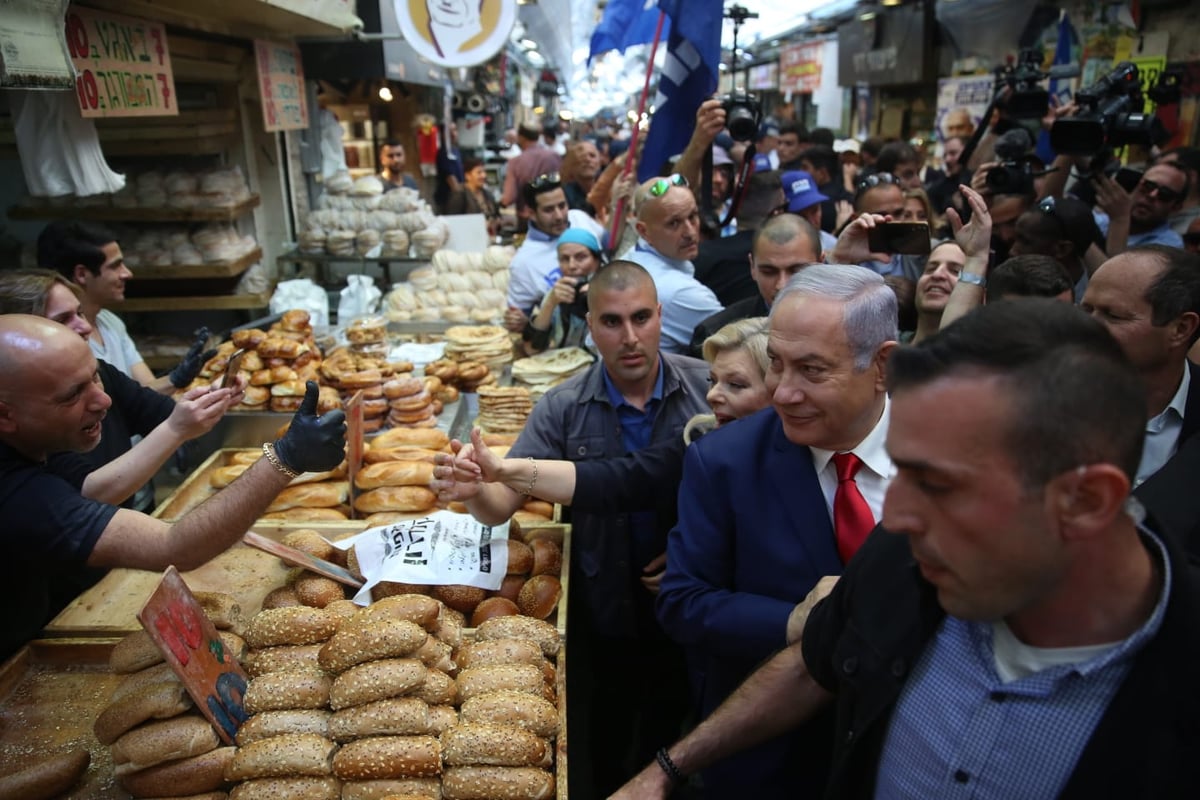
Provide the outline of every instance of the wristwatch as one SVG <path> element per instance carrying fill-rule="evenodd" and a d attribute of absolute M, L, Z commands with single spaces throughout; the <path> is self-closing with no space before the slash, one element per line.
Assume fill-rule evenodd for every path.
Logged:
<path fill-rule="evenodd" d="M 978 275 L 966 272 L 961 272 L 958 277 L 958 281 L 960 282 L 985 288 L 987 281 L 985 276 Z"/>

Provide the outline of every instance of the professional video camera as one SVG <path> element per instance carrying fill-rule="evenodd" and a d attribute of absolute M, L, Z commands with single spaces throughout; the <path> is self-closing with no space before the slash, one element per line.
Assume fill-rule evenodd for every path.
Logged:
<path fill-rule="evenodd" d="M 1030 156 L 1034 143 L 1028 131 L 1021 127 L 1016 127 L 1009 130 L 998 138 L 994 145 L 994 153 L 1001 163 L 988 169 L 985 178 L 987 186 L 996 194 L 1031 194 L 1034 190 L 1034 163 Z"/>
<path fill-rule="evenodd" d="M 760 103 L 753 95 L 742 93 L 733 93 L 722 98 L 722 106 L 726 113 L 726 126 L 732 139 L 738 142 L 755 142 L 762 120 L 762 111 Z"/>
<path fill-rule="evenodd" d="M 1009 64 L 995 69 L 997 86 L 1006 85 L 1010 90 L 1002 105 L 1004 112 L 1013 119 L 1040 119 L 1047 114 L 1049 106 L 1049 93 L 1040 83 L 1046 79 L 1075 77 L 1080 73 L 1076 65 L 1055 65 L 1049 70 L 1042 70 L 1043 53 L 1040 49 L 1030 48 L 1021 51 L 1016 64 Z"/>
<path fill-rule="evenodd" d="M 1133 144 L 1147 147 L 1165 141 L 1170 135 L 1159 119 L 1152 114 L 1144 113 L 1143 83 L 1137 66 L 1130 62 L 1121 62 L 1108 74 L 1086 89 L 1076 93 L 1076 101 L 1081 109 L 1077 116 L 1057 119 L 1051 129 L 1051 145 L 1057 152 L 1069 155 L 1092 156 L 1104 155 L 1112 148 Z M 1179 74 L 1167 70 L 1146 94 L 1160 106 L 1179 102 Z"/>

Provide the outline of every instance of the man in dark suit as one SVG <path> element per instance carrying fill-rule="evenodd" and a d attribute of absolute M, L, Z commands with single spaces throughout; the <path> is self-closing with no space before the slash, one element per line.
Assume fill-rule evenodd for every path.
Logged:
<path fill-rule="evenodd" d="M 668 635 L 691 650 L 691 662 L 702 674 L 701 713 L 708 714 L 764 659 L 786 644 L 789 616 L 822 576 L 841 574 L 843 564 L 878 517 L 893 467 L 883 447 L 888 417 L 883 368 L 897 340 L 896 297 L 879 275 L 858 266 L 814 264 L 799 271 L 773 300 L 768 347 L 771 364 L 766 380 L 773 407 L 713 431 L 688 448 L 680 490 L 679 521 L 668 538 L 667 565 L 658 602 L 658 617 Z M 714 797 L 777 798 L 819 792 L 825 776 L 829 729 L 816 725 L 804 740 L 788 736 L 719 765 L 704 775 L 705 789 Z"/>
<path fill-rule="evenodd" d="M 789 279 L 802 268 L 820 260 L 821 249 L 819 231 L 801 217 L 791 214 L 782 214 L 772 218 L 753 235 L 753 249 L 742 262 L 741 270 L 746 271 L 756 286 L 755 294 L 732 304 L 701 322 L 694 330 L 689 354 L 700 358 L 704 341 L 726 324 L 742 319 L 767 315 L 773 300 Z"/>
<path fill-rule="evenodd" d="M 1137 369 L 1147 394 L 1146 441 L 1135 479 L 1135 494 L 1168 532 L 1197 543 L 1192 552 L 1200 553 L 1200 502 L 1194 489 L 1196 472 L 1185 469 L 1194 463 L 1196 446 L 1188 447 L 1200 425 L 1200 369 L 1186 358 L 1189 349 L 1200 337 L 1200 258 L 1175 248 L 1151 245 L 1131 249 L 1104 262 L 1090 278 L 1081 306 L 1108 327 Z"/>
<path fill-rule="evenodd" d="M 1184 797 L 1193 795 L 1199 695 L 1193 673 L 1200 627 L 1200 569 L 1166 536 L 1140 522 L 1127 502 L 1142 447 L 1144 393 L 1137 374 L 1105 328 L 1070 306 L 1047 298 L 986 304 L 916 347 L 899 348 L 889 358 L 890 422 L 886 448 L 896 465 L 879 529 L 856 554 L 830 595 L 814 607 L 797 642 L 764 664 L 707 720 L 649 764 L 613 800 L 663 799 L 680 780 L 739 749 L 801 725 L 817 710 L 836 706 L 835 750 L 824 798 L 927 797 L 948 793 L 1012 797 Z"/>

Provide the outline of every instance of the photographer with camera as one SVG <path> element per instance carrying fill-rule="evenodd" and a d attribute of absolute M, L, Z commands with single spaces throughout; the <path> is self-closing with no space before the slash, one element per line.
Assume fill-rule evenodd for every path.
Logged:
<path fill-rule="evenodd" d="M 586 230 L 569 227 L 559 238 L 556 250 L 561 276 L 542 300 L 539 308 L 524 331 L 522 346 L 525 353 L 531 355 L 550 349 L 569 347 L 583 347 L 587 336 L 587 286 L 590 279 L 604 262 L 602 250 L 596 237 Z"/>
<path fill-rule="evenodd" d="M 1187 173 L 1172 162 L 1163 162 L 1148 169 L 1130 193 L 1114 180 L 1103 174 L 1094 174 L 1092 181 L 1096 194 L 1096 207 L 1106 215 L 1097 220 L 1105 237 L 1106 251 L 1110 257 L 1140 245 L 1157 244 L 1179 248 L 1183 248 L 1183 238 L 1170 227 L 1170 217 L 1181 209 L 1190 187 Z"/>

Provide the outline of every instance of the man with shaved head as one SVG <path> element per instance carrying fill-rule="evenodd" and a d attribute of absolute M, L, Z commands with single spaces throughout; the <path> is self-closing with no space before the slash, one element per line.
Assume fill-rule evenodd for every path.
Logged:
<path fill-rule="evenodd" d="M 646 181 L 635 192 L 637 244 L 627 258 L 645 268 L 654 281 L 662 308 L 662 348 L 664 352 L 687 353 L 696 325 L 724 308 L 711 290 L 696 279 L 692 259 L 698 255 L 700 242 L 698 206 L 685 178 L 678 174 Z"/>
<path fill-rule="evenodd" d="M 691 345 L 692 355 L 699 357 L 704 341 L 723 326 L 740 319 L 765 316 L 769 313 L 774 298 L 792 276 L 805 266 L 821 261 L 821 245 L 819 231 L 812 223 L 797 215 L 788 213 L 772 217 L 755 235 L 748 261 L 750 275 L 759 289 L 756 296 L 733 304 L 704 320 L 694 330 Z"/>
<path fill-rule="evenodd" d="M 687 685 L 681 650 L 668 639 L 654 617 L 654 602 L 665 561 L 666 537 L 677 516 L 675 493 L 663 492 L 653 510 L 630 513 L 622 508 L 594 513 L 572 508 L 571 596 L 569 626 L 572 631 L 572 656 L 588 667 L 569 672 L 568 691 L 572 698 L 572 745 L 580 754 L 581 772 L 571 779 L 605 797 L 677 731 L 686 710 Z M 549 390 L 535 407 L 509 456 L 594 462 L 681 441 L 683 428 L 692 415 L 709 411 L 706 400 L 708 367 L 703 361 L 664 352 L 660 342 L 663 313 L 651 276 L 640 265 L 618 259 L 599 270 L 589 285 L 587 323 L 600 359 L 584 372 Z M 504 522 L 528 497 L 499 482 L 472 486 L 473 494 L 442 497 L 463 500 L 474 517 L 490 525 Z"/>
<path fill-rule="evenodd" d="M 97 361 L 80 335 L 58 323 L 31 315 L 0 315 L 0 544 L 6 556 L 0 568 L 0 581 L 18 600 L 0 622 L 0 659 L 11 654 L 50 621 L 50 591 L 56 582 L 85 568 L 121 567 L 159 571 L 173 564 L 181 570 L 194 569 L 236 543 L 282 489 L 301 472 L 330 470 L 344 458 L 344 414 L 338 410 L 318 419 L 315 414 L 317 385 L 310 381 L 305 399 L 286 433 L 276 443 L 263 445 L 264 456 L 228 487 L 172 524 L 138 512 L 82 497 L 80 488 L 89 468 L 83 461 L 47 460 L 50 455 L 64 451 L 87 452 L 101 442 L 102 421 L 112 403 L 98 379 Z"/>

